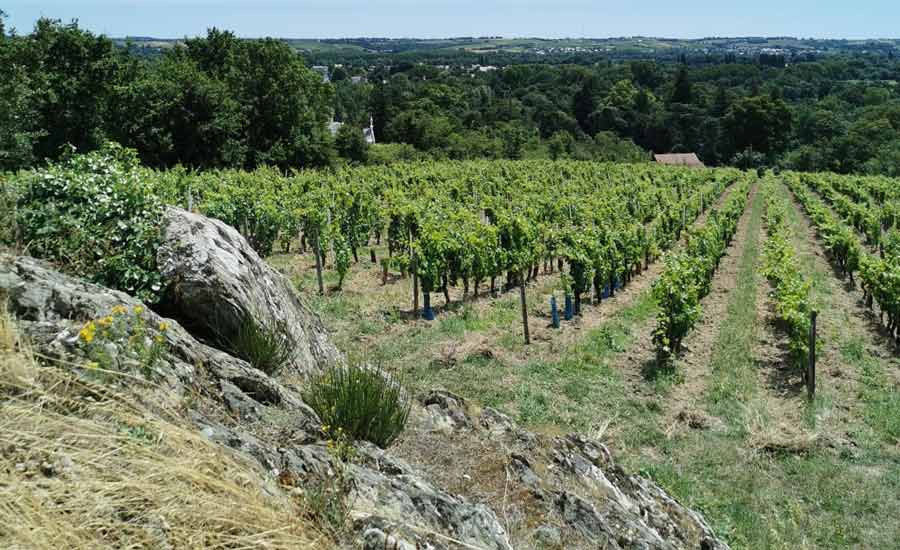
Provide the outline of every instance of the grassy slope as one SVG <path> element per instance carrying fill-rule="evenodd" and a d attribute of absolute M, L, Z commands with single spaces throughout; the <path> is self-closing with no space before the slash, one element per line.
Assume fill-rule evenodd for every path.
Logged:
<path fill-rule="evenodd" d="M 327 548 L 333 546 L 305 516 L 306 510 L 288 496 L 268 494 L 266 475 L 258 466 L 230 451 L 207 440 L 175 411 L 152 408 L 146 403 L 164 404 L 165 398 L 151 399 L 154 385 L 130 382 L 120 385 L 92 382 L 76 375 L 67 365 L 39 366 L 17 334 L 12 321 L 0 310 L 0 532 L 0 548 L 38 550 L 115 548 L 255 548 L 288 549 Z"/>

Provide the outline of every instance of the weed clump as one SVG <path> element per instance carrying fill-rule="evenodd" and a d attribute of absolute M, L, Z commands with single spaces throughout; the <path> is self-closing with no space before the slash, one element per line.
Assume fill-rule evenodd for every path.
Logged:
<path fill-rule="evenodd" d="M 319 416 L 326 431 L 339 431 L 349 438 L 368 441 L 382 448 L 388 447 L 404 429 L 410 410 L 410 401 L 405 397 L 400 383 L 395 377 L 379 368 L 356 364 L 333 366 L 312 380 L 303 395 L 304 400 Z"/>
<path fill-rule="evenodd" d="M 276 374 L 291 357 L 291 347 L 289 342 L 276 330 L 265 325 L 250 314 L 242 316 L 239 322 L 229 328 L 227 323 L 220 321 L 214 324 L 215 338 L 218 344 L 233 355 L 248 362 L 253 367 L 269 375 Z"/>

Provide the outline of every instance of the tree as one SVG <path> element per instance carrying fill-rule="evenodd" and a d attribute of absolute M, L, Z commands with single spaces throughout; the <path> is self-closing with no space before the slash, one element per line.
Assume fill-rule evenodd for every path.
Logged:
<path fill-rule="evenodd" d="M 44 134 L 39 129 L 39 114 L 36 108 L 37 97 L 34 83 L 25 66 L 16 62 L 18 54 L 17 49 L 22 46 L 6 35 L 4 25 L 5 13 L 0 10 L 0 171 L 11 171 L 30 166 L 34 161 L 34 143 Z"/>
<path fill-rule="evenodd" d="M 112 41 L 79 28 L 77 23 L 63 24 L 58 21 L 42 18 L 37 22 L 34 30 L 16 50 L 19 55 L 15 61 L 27 68 L 37 114 L 37 126 L 43 130 L 35 143 L 34 152 L 36 158 L 57 158 L 64 145 L 70 144 L 79 150 L 92 150 L 100 146 L 105 138 L 104 127 L 112 90 L 116 87 L 121 56 L 114 48 Z"/>
<path fill-rule="evenodd" d="M 289 46 L 280 40 L 266 39 L 240 42 L 242 51 L 236 62 L 235 95 L 243 107 L 248 165 L 272 164 L 284 167 L 301 166 L 317 166 L 327 162 L 329 145 L 325 126 L 331 116 L 329 106 L 332 101 L 332 88 L 315 72 L 306 68 L 303 62 Z"/>
<path fill-rule="evenodd" d="M 595 78 L 589 77 L 584 82 L 580 90 L 576 94 L 573 99 L 573 107 L 575 118 L 583 131 L 590 133 L 590 126 L 589 117 L 596 109 L 595 95 L 596 91 L 597 83 Z"/>
<path fill-rule="evenodd" d="M 730 105 L 730 99 L 726 87 L 721 85 L 717 87 L 716 94 L 710 113 L 714 117 L 720 118 L 726 115 Z"/>
<path fill-rule="evenodd" d="M 339 155 L 355 163 L 365 163 L 367 159 L 368 145 L 360 128 L 344 123 L 338 131 L 335 141 L 335 145 Z"/>
<path fill-rule="evenodd" d="M 678 71 L 675 78 L 671 100 L 672 103 L 680 103 L 684 104 L 691 103 L 693 96 L 692 84 L 691 84 L 687 67 L 681 66 Z"/>
<path fill-rule="evenodd" d="M 331 81 L 335 83 L 340 82 L 347 80 L 349 76 L 346 70 L 343 66 L 335 66 L 331 73 Z"/>
<path fill-rule="evenodd" d="M 575 143 L 575 141 L 572 135 L 564 130 L 560 130 L 553 134 L 553 136 L 547 141 L 548 151 L 551 159 L 555 160 L 571 154 Z"/>
<path fill-rule="evenodd" d="M 792 114 L 783 100 L 765 96 L 746 97 L 737 101 L 732 105 L 726 118 L 726 127 L 733 140 L 735 151 L 743 151 L 748 148 L 768 156 L 782 151 L 786 145 L 791 131 Z"/>
<path fill-rule="evenodd" d="M 245 166 L 247 150 L 244 135 L 244 119 L 241 107 L 226 83 L 201 70 L 197 62 L 185 55 L 174 53 L 146 67 L 138 68 L 128 83 L 118 88 L 115 98 L 110 135 L 123 144 L 138 150 L 143 162 L 155 167 L 166 167 L 179 164 L 198 169 Z"/>
<path fill-rule="evenodd" d="M 629 63 L 629 67 L 633 77 L 634 82 L 640 86 L 653 89 L 660 85 L 663 81 L 664 77 L 661 73 L 659 67 L 655 61 L 649 61 L 643 60 Z"/>
<path fill-rule="evenodd" d="M 522 158 L 525 145 L 529 141 L 531 134 L 528 130 L 520 125 L 509 123 L 504 126 L 501 130 L 501 136 L 503 143 L 503 150 L 505 158 L 518 159 Z"/>

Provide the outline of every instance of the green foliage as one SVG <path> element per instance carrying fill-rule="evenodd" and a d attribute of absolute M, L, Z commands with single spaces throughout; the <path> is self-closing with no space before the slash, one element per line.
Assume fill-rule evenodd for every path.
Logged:
<path fill-rule="evenodd" d="M 792 362 L 799 368 L 805 368 L 809 353 L 810 314 L 813 309 L 810 294 L 810 282 L 804 279 L 800 271 L 791 236 L 791 231 L 786 222 L 787 203 L 771 180 L 768 180 L 764 189 L 767 205 L 765 221 L 769 237 L 765 244 L 763 252 L 763 273 L 774 287 L 773 296 L 777 317 L 787 332 Z"/>
<path fill-rule="evenodd" d="M 560 130 L 553 134 L 553 135 L 547 143 L 548 151 L 551 159 L 555 160 L 561 158 L 571 155 L 574 149 L 575 141 L 571 134 L 564 130 Z"/>
<path fill-rule="evenodd" d="M 861 253 L 860 244 L 853 231 L 841 222 L 824 202 L 811 194 L 804 185 L 804 181 L 809 182 L 815 181 L 814 178 L 799 178 L 789 175 L 786 182 L 806 209 L 824 240 L 826 248 L 832 255 L 843 273 L 853 279 L 853 273 L 859 270 Z"/>
<path fill-rule="evenodd" d="M 368 156 L 368 145 L 366 142 L 361 129 L 353 125 L 344 123 L 338 131 L 336 138 L 335 144 L 338 154 L 351 161 L 357 163 L 366 163 Z"/>
<path fill-rule="evenodd" d="M 203 214 L 220 220 L 239 230 L 256 252 L 262 256 L 270 255 L 276 241 L 281 233 L 296 233 L 291 231 L 297 225 L 291 212 L 284 207 L 283 194 L 287 189 L 287 182 L 278 171 L 270 168 L 262 168 L 252 172 L 231 170 L 205 173 L 195 177 L 191 187 L 203 192 L 197 196 L 199 209 Z"/>
<path fill-rule="evenodd" d="M 76 155 L 43 169 L 21 174 L 12 180 L 18 197 L 16 216 L 21 238 L 30 254 L 62 264 L 66 270 L 108 287 L 122 290 L 146 302 L 155 302 L 159 297 L 163 286 L 155 263 L 163 204 L 155 193 L 149 173 L 139 168 L 135 152 L 108 143 L 99 151 L 85 155 Z"/>
<path fill-rule="evenodd" d="M 654 341 L 658 350 L 658 355 L 663 362 L 680 351 L 682 341 L 694 326 L 701 314 L 699 281 L 700 277 L 697 268 L 693 263 L 693 258 L 686 254 L 672 254 L 667 257 L 664 271 L 653 285 L 653 295 L 660 308 L 657 327 L 654 333 Z"/>
<path fill-rule="evenodd" d="M 124 306 L 116 306 L 107 316 L 87 322 L 79 332 L 77 343 L 84 351 L 90 361 L 86 365 L 90 371 L 97 369 L 116 372 L 136 368 L 141 375 L 150 378 L 165 349 L 165 334 L 169 325 L 164 322 L 156 327 L 149 327 L 144 315 L 144 306 L 136 306 L 130 310 Z M 110 346 L 114 347 L 115 353 L 110 352 Z"/>
<path fill-rule="evenodd" d="M 699 319 L 701 311 L 700 300 L 709 293 L 711 280 L 725 251 L 736 229 L 738 221 L 746 205 L 748 191 L 753 178 L 743 175 L 734 187 L 722 208 L 712 213 L 704 227 L 689 233 L 683 251 L 669 255 L 663 272 L 653 285 L 653 294 L 659 305 L 654 339 L 657 349 L 658 361 L 664 365 L 669 363 L 681 350 L 683 340 Z"/>
<path fill-rule="evenodd" d="M 410 410 L 410 403 L 397 379 L 378 368 L 355 364 L 329 367 L 324 373 L 311 380 L 303 393 L 304 400 L 318 415 L 328 433 L 341 433 L 353 439 L 369 441 L 383 448 L 389 446 L 404 429 Z"/>
<path fill-rule="evenodd" d="M 491 53 L 496 70 L 473 70 L 472 63 L 485 63 L 472 52 L 439 50 L 412 54 L 366 52 L 351 47 L 334 54 L 334 44 L 315 43 L 313 51 L 332 50 L 332 83 L 307 68 L 289 40 L 237 38 L 233 33 L 213 28 L 202 37 L 181 41 L 164 48 L 128 46 L 60 21 L 40 19 L 30 34 L 0 33 L 0 170 L 15 170 L 58 159 L 65 144 L 90 152 L 110 139 L 137 150 L 144 163 L 157 168 L 184 166 L 198 169 L 276 167 L 283 169 L 332 166 L 338 154 L 356 164 L 427 158 L 444 159 L 566 157 L 583 160 L 647 160 L 646 151 L 697 152 L 705 164 L 776 165 L 796 169 L 900 175 L 900 104 L 892 76 L 897 70 L 887 44 L 865 46 L 872 51 L 860 54 L 855 45 L 826 45 L 843 53 L 813 59 L 762 54 L 752 61 L 734 62 L 729 53 L 682 60 L 664 47 L 640 54 L 653 59 L 635 60 L 631 49 L 626 59 L 574 66 L 568 54 Z M 380 144 L 369 159 L 353 129 L 364 126 L 371 115 Z M 332 116 L 348 124 L 335 144 L 325 125 Z M 599 60 L 597 52 L 579 52 L 573 57 Z M 524 66 L 512 62 L 520 56 L 529 60 Z M 383 48 L 366 39 L 366 47 Z"/>
<path fill-rule="evenodd" d="M 428 155 L 419 151 L 409 144 L 401 143 L 377 143 L 368 147 L 368 163 L 374 165 L 387 165 L 395 163 L 422 160 L 428 157 Z"/>
<path fill-rule="evenodd" d="M 290 47 L 277 39 L 240 40 L 230 33 L 211 28 L 206 37 L 187 40 L 184 46 L 172 48 L 154 60 L 141 59 L 115 47 L 110 39 L 79 28 L 77 24 L 40 19 L 29 36 L 0 36 L 0 170 L 27 167 L 46 158 L 57 159 L 66 144 L 85 152 L 98 148 L 109 138 L 136 149 L 144 163 L 161 168 L 179 164 L 197 168 L 252 167 L 268 164 L 282 167 L 325 166 L 332 162 L 333 146 L 326 128 L 334 90 L 316 73 L 308 69 Z"/>
<path fill-rule="evenodd" d="M 230 352 L 235 356 L 247 361 L 253 367 L 270 375 L 274 375 L 290 360 L 292 351 L 292 343 L 282 336 L 281 332 L 272 327 L 268 327 L 252 315 L 244 314 L 238 323 L 234 324 L 221 321 L 217 323 L 215 338 L 220 346 Z"/>
<path fill-rule="evenodd" d="M 900 339 L 900 239 L 897 234 L 898 212 L 900 208 L 900 189 L 895 180 L 882 177 L 842 177 L 829 174 L 806 174 L 786 173 L 783 178 L 809 214 L 838 267 L 853 280 L 853 273 L 859 272 L 867 306 L 879 305 L 882 320 L 886 320 L 888 331 Z M 854 230 L 864 234 L 873 246 L 878 246 L 880 250 L 878 256 L 868 253 L 858 239 Z"/>
<path fill-rule="evenodd" d="M 768 155 L 782 152 L 790 135 L 792 114 L 785 102 L 780 99 L 774 99 L 768 96 L 754 96 L 740 99 L 733 104 L 725 119 L 725 125 L 729 132 L 736 151 L 742 151 L 749 149 Z"/>

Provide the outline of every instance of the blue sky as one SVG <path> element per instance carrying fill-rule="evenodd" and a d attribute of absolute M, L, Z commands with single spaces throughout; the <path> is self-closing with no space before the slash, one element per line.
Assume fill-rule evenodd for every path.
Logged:
<path fill-rule="evenodd" d="M 638 35 L 689 38 L 713 36 L 786 35 L 802 37 L 869 38 L 900 36 L 900 0 L 760 0 L 733 2 L 726 0 L 623 0 L 613 1 L 565 0 L 139 0 L 2 0 L 0 7 L 10 15 L 8 24 L 23 32 L 29 31 L 38 17 L 45 16 L 67 20 L 78 18 L 81 26 L 113 36 L 142 35 L 171 38 L 202 34 L 211 26 L 232 30 L 241 36 L 318 37 L 375 36 L 404 37 L 436 37 L 482 35 L 560 37 L 602 37 Z"/>

